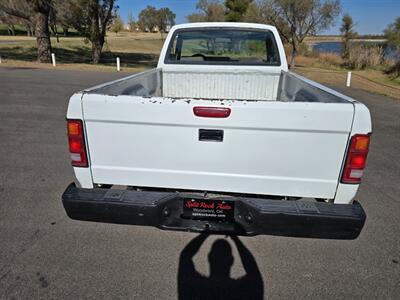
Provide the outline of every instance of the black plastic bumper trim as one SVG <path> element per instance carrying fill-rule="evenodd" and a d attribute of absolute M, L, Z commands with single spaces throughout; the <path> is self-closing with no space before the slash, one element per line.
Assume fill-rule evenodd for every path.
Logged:
<path fill-rule="evenodd" d="M 110 223 L 152 226 L 162 229 L 254 236 L 261 234 L 283 236 L 332 239 L 354 239 L 358 237 L 365 223 L 366 215 L 360 204 L 356 201 L 352 204 L 338 204 L 317 202 L 273 200 L 269 199 L 232 197 L 225 197 L 228 200 L 235 201 L 234 222 L 196 220 L 182 218 L 182 199 L 190 197 L 197 199 L 205 199 L 201 196 L 182 193 L 104 189 L 97 188 L 93 189 L 77 188 L 73 182 L 67 188 L 62 196 L 63 205 L 70 219 Z"/>

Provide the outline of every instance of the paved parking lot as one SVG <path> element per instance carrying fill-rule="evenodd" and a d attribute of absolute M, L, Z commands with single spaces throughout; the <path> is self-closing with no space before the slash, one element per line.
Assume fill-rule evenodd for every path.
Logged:
<path fill-rule="evenodd" d="M 69 164 L 65 131 L 65 114 L 69 97 L 73 92 L 124 75 L 119 73 L 2 68 L 0 70 L 0 299 L 178 299 L 178 293 L 181 299 L 194 299 L 198 296 L 211 297 L 226 287 L 249 299 L 263 298 L 274 299 L 350 299 L 399 299 L 400 287 L 400 102 L 384 97 L 357 90 L 343 89 L 345 93 L 364 102 L 372 111 L 374 131 L 367 172 L 357 198 L 363 204 L 368 216 L 366 225 L 360 237 L 354 241 L 336 241 L 262 236 L 241 238 L 237 241 L 214 236 L 204 240 L 196 234 L 162 231 L 150 228 L 72 221 L 66 217 L 60 199 L 62 192 L 74 177 Z M 229 276 L 229 251 L 234 255 L 230 279 L 217 283 L 206 279 L 201 274 L 208 276 L 215 266 L 226 267 L 224 275 Z M 198 286 L 209 287 L 209 291 L 199 290 Z"/>

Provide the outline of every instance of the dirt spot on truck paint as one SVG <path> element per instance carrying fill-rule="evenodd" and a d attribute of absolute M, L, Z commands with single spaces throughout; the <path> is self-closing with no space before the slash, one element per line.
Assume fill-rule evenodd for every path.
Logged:
<path fill-rule="evenodd" d="M 39 278 L 41 287 L 44 288 L 48 287 L 49 284 L 44 276 L 42 276 Z"/>
<path fill-rule="evenodd" d="M 46 276 L 41 275 L 39 271 L 38 273 L 37 271 L 36 276 L 40 277 L 39 278 L 39 282 L 41 287 L 43 288 L 47 288 L 49 285 L 49 284 L 46 278 L 44 277 Z"/>
<path fill-rule="evenodd" d="M 394 259 L 392 259 L 392 263 L 397 264 L 398 264 L 399 261 Z"/>

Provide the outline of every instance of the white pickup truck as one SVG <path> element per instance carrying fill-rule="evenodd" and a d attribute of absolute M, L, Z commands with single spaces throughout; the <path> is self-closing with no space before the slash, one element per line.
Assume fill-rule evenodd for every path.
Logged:
<path fill-rule="evenodd" d="M 362 229 L 366 216 L 360 204 L 354 200 L 365 167 L 372 127 L 369 110 L 362 103 L 288 71 L 288 67 L 283 45 L 275 26 L 244 23 L 196 23 L 174 26 L 169 33 L 162 49 L 157 68 L 130 76 L 76 93 L 70 99 L 67 115 L 69 147 L 73 167 L 79 188 L 73 183 L 68 186 L 62 197 L 65 210 L 70 218 L 79 220 L 153 226 L 163 229 L 243 235 L 265 234 L 287 236 L 342 239 L 355 239 Z"/>

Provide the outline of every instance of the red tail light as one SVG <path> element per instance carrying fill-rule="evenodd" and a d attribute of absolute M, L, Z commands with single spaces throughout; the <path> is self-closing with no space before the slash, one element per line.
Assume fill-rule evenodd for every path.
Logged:
<path fill-rule="evenodd" d="M 85 145 L 83 126 L 82 120 L 67 120 L 67 124 L 68 136 L 70 156 L 71 160 L 72 166 L 77 167 L 88 167 L 88 163 Z"/>
<path fill-rule="evenodd" d="M 356 184 L 360 183 L 366 163 L 368 152 L 369 151 L 370 135 L 359 134 L 352 136 L 346 159 L 346 163 L 344 169 L 341 180 L 342 183 L 349 183 Z"/>
<path fill-rule="evenodd" d="M 200 117 L 215 118 L 226 118 L 230 116 L 231 110 L 230 108 L 220 107 L 205 107 L 197 106 L 193 108 L 193 112 L 196 116 Z"/>

